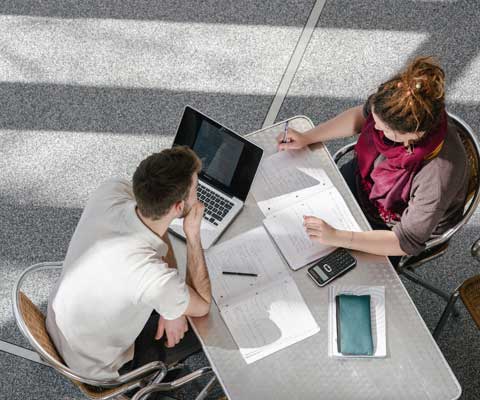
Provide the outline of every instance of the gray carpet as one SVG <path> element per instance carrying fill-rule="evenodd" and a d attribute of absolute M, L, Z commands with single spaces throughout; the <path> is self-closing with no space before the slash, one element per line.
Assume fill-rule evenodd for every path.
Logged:
<path fill-rule="evenodd" d="M 241 133 L 260 128 L 313 5 L 315 1 L 213 1 L 191 2 L 146 0 L 109 2 L 47 0 L 40 2 L 2 1 L 0 9 L 0 339 L 28 347 L 13 322 L 9 295 L 16 275 L 32 262 L 62 259 L 87 197 L 102 180 L 114 175 L 129 176 L 141 158 L 170 144 L 184 105 L 189 103 Z M 368 1 L 328 0 L 277 119 L 299 114 L 309 115 L 316 124 L 351 106 L 362 103 L 381 81 L 399 69 L 415 54 L 438 55 L 448 75 L 448 109 L 460 115 L 480 133 L 480 57 L 477 50 L 480 37 L 480 1 Z M 0 352 L 0 399 L 79 399 L 83 398 L 71 384 L 43 366 Z M 448 324 L 438 343 L 464 389 L 462 399 L 480 399 L 478 352 L 480 345 L 480 333 L 461 305 L 461 316 Z M 423 275 L 448 291 L 480 269 L 469 256 L 469 246 L 480 234 L 478 213 L 454 239 L 446 256 L 421 270 Z M 426 324 L 432 329 L 439 317 L 444 303 L 433 295 L 405 282 Z M 40 300 L 47 294 L 53 277 L 43 277 L 30 284 L 33 297 Z M 197 357 L 190 361 L 194 367 L 207 364 L 206 358 Z M 345 141 L 328 144 L 333 152 Z M 188 399 L 194 391 L 182 394 Z"/>

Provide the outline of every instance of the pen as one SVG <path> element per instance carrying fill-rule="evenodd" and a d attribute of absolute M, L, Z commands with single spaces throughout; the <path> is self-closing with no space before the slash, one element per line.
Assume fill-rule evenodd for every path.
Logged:
<path fill-rule="evenodd" d="M 257 277 L 258 275 L 254 273 L 249 273 L 237 272 L 223 271 L 222 273 L 225 275 L 233 275 L 244 276 L 248 276 Z"/>
<path fill-rule="evenodd" d="M 286 121 L 284 129 L 284 133 L 282 143 L 287 143 L 287 139 L 288 125 L 288 121 Z"/>

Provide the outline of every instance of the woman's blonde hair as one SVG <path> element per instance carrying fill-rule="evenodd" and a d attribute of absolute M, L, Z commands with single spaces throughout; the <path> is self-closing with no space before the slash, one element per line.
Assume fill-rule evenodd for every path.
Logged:
<path fill-rule="evenodd" d="M 445 107 L 445 73 L 433 57 L 418 57 L 407 66 L 405 70 L 388 81 L 380 85 L 376 93 L 372 96 L 370 101 L 376 115 L 392 129 L 402 132 L 414 132 L 429 131 L 437 125 L 439 118 Z"/>

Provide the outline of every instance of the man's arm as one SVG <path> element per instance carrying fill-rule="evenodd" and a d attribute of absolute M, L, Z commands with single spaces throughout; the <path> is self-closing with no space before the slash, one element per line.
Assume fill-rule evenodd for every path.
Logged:
<path fill-rule="evenodd" d="M 206 315 L 209 311 L 212 298 L 210 281 L 206 264 L 200 238 L 200 227 L 203 216 L 204 208 L 203 203 L 197 202 L 192 208 L 189 213 L 185 218 L 184 225 L 184 231 L 186 235 L 187 245 L 187 265 L 186 282 L 189 286 L 190 298 L 190 302 L 184 315 L 191 316 L 201 316 Z"/>

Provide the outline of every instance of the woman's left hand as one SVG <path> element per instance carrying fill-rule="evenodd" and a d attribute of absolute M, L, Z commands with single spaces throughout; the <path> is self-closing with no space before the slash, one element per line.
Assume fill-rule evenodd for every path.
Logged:
<path fill-rule="evenodd" d="M 327 245 L 335 245 L 335 242 L 337 230 L 321 219 L 313 216 L 304 216 L 304 225 L 307 233 L 312 241 L 317 241 L 322 244 Z"/>

